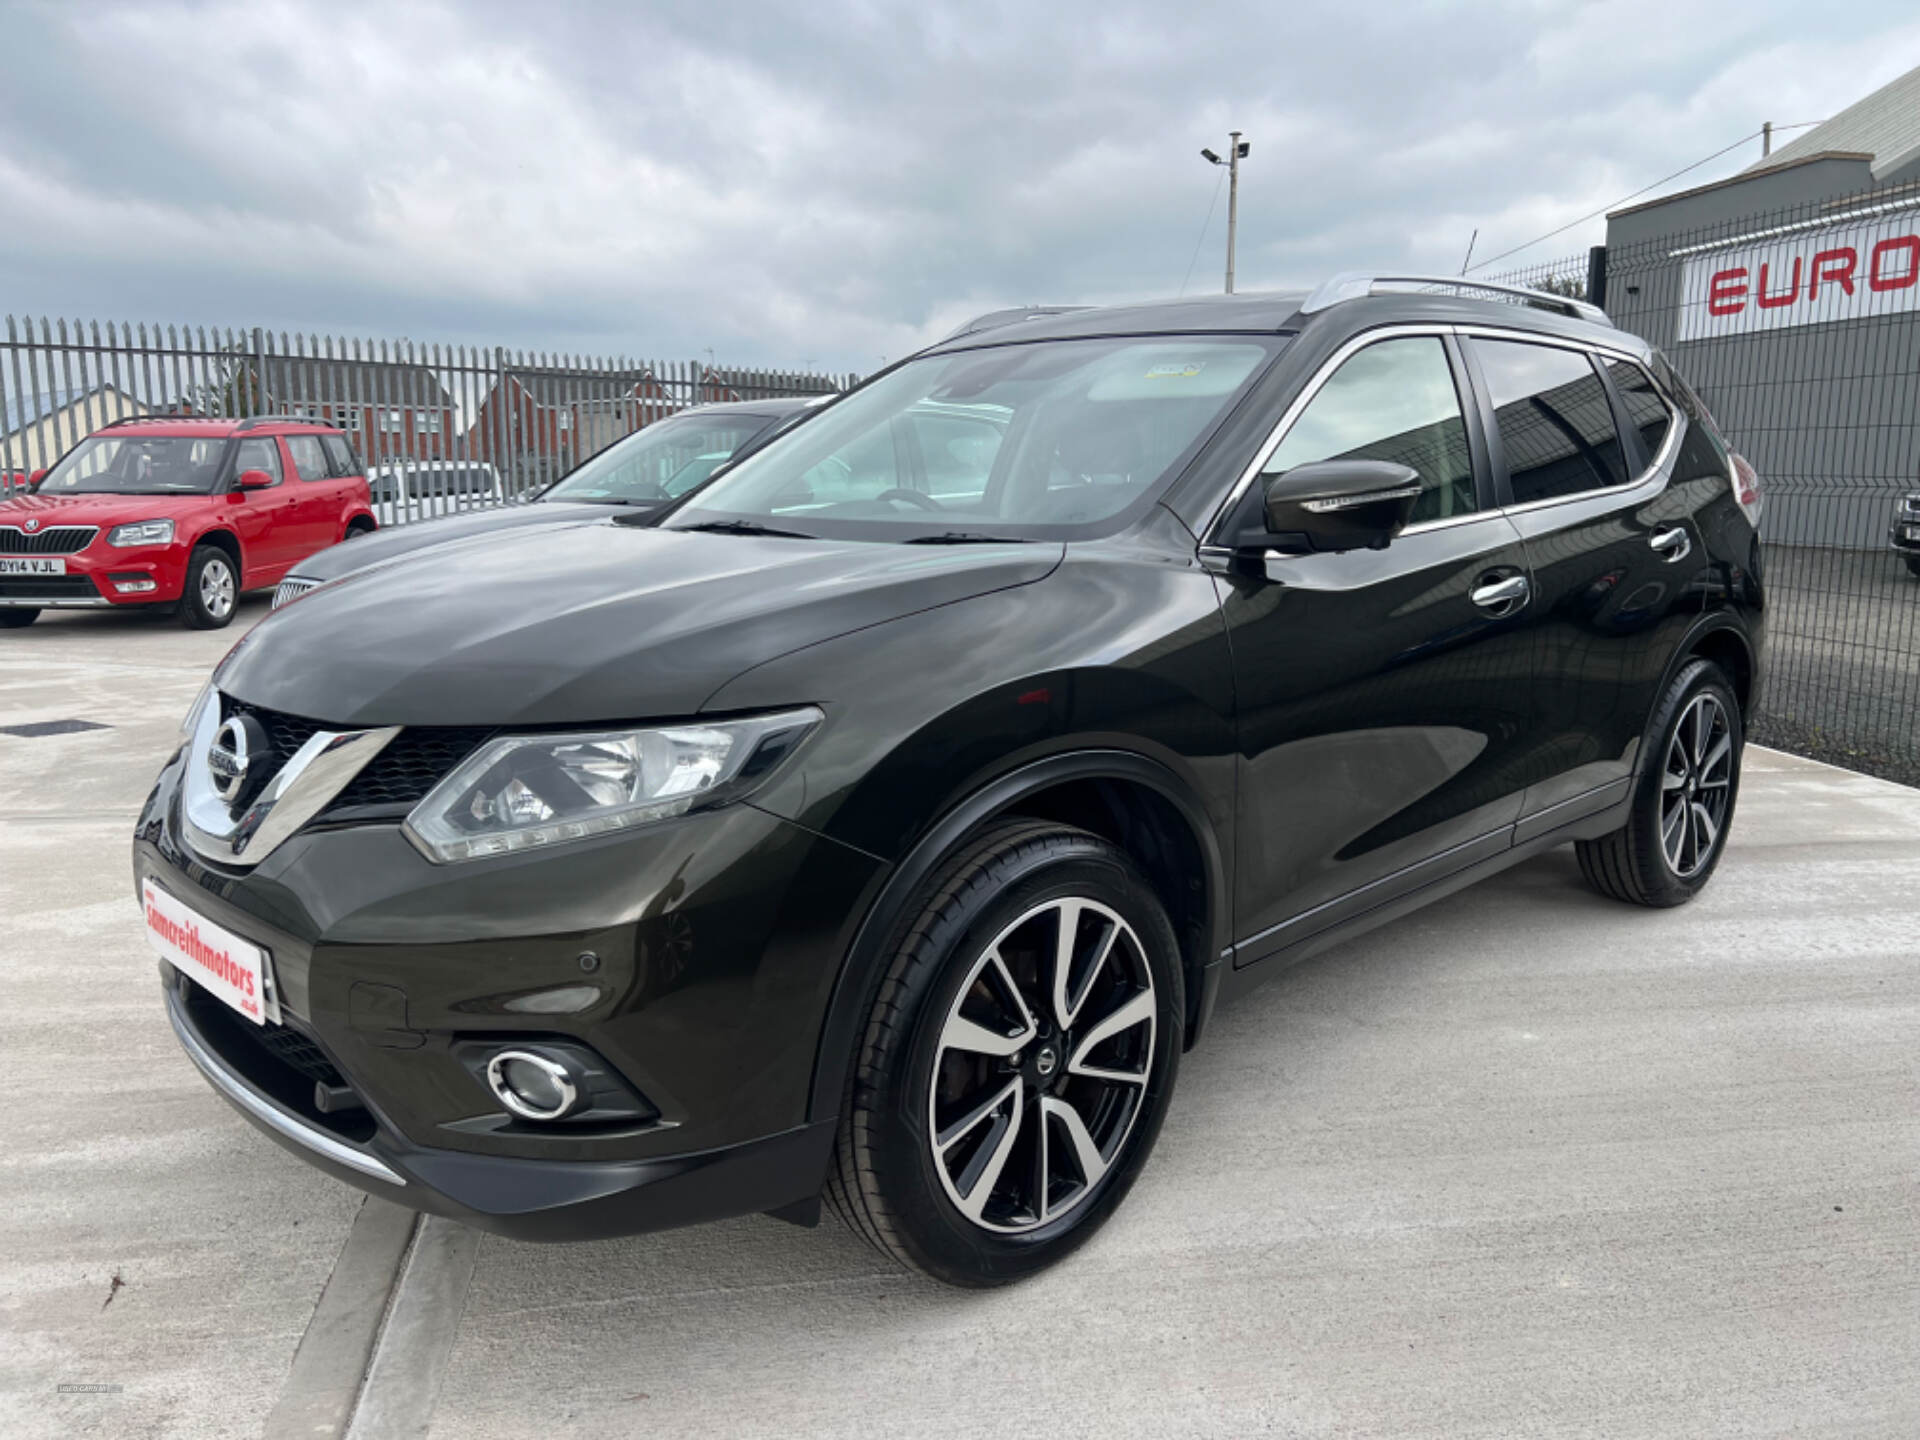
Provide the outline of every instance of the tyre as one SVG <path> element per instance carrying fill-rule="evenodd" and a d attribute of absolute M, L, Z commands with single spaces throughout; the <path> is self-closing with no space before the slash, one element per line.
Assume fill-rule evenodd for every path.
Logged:
<path fill-rule="evenodd" d="M 38 608 L 9 608 L 0 608 L 0 628 L 23 628 L 33 623 L 39 616 L 41 612 Z"/>
<path fill-rule="evenodd" d="M 1122 1201 L 1154 1144 L 1177 1074 L 1185 1006 L 1178 942 L 1157 895 L 1124 852 L 1093 834 L 1050 823 L 1014 820 L 989 827 L 941 869 L 901 928 L 855 1059 L 828 1181 L 828 1201 L 849 1225 L 888 1257 L 950 1284 L 980 1288 L 1015 1281 L 1059 1260 L 1084 1243 Z"/>
<path fill-rule="evenodd" d="M 375 522 L 363 517 L 352 520 L 348 525 L 345 532 L 344 539 L 349 541 L 374 532 L 376 528 Z"/>
<path fill-rule="evenodd" d="M 1630 818 L 1620 830 L 1596 840 L 1575 842 L 1582 874 L 1596 890 L 1615 899 L 1655 907 L 1677 906 L 1693 898 L 1707 883 L 1721 858 L 1737 801 L 1744 733 L 1738 703 L 1723 671 L 1709 661 L 1695 660 L 1683 667 L 1657 705 L 1649 727 L 1641 772 L 1635 780 Z"/>
<path fill-rule="evenodd" d="M 1904 560 L 1910 573 L 1916 577 L 1920 577 L 1920 555 L 1907 555 Z"/>
<path fill-rule="evenodd" d="M 235 563 L 225 549 L 212 545 L 200 545 L 193 550 L 189 559 L 178 613 L 181 620 L 189 629 L 221 629 L 232 621 L 237 606 L 239 579 Z"/>

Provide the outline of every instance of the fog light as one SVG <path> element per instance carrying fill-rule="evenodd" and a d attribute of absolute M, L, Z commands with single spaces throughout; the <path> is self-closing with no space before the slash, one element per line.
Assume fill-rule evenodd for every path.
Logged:
<path fill-rule="evenodd" d="M 486 1080 L 493 1094 L 509 1112 L 523 1119 L 545 1122 L 563 1118 L 575 1109 L 580 1100 L 580 1090 L 568 1066 L 556 1059 L 530 1050 L 514 1049 L 497 1052 L 487 1063 Z"/>
<path fill-rule="evenodd" d="M 112 582 L 116 591 L 123 594 L 152 592 L 157 588 L 155 580 L 148 578 L 121 580 L 117 579 Z"/>

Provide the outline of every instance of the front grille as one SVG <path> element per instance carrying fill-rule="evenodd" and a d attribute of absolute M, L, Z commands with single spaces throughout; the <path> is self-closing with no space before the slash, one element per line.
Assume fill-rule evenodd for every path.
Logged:
<path fill-rule="evenodd" d="M 30 534 L 16 526 L 0 526 L 0 554 L 13 556 L 63 554 L 78 552 L 90 544 L 99 531 L 97 526 L 58 526 Z"/>
<path fill-rule="evenodd" d="M 9 599 L 71 600 L 98 600 L 101 593 L 89 576 L 7 576 L 0 578 L 0 598 Z"/>
<path fill-rule="evenodd" d="M 272 608 L 277 609 L 320 585 L 322 581 L 297 577 L 288 577 L 280 582 L 275 592 Z"/>
<path fill-rule="evenodd" d="M 493 733 L 490 729 L 469 727 L 421 727 L 404 729 L 342 792 L 322 815 L 360 807 L 410 808 L 428 794 L 434 786 Z"/>
<path fill-rule="evenodd" d="M 495 732 L 489 727 L 406 727 L 315 817 L 321 821 L 403 813 L 426 796 L 437 782 Z M 224 696 L 223 718 L 250 714 L 265 729 L 277 761 L 284 764 L 315 732 L 332 727 L 322 722 L 253 706 Z"/>

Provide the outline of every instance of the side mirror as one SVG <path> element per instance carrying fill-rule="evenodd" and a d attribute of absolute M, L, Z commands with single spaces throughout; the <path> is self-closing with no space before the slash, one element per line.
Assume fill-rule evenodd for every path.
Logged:
<path fill-rule="evenodd" d="M 32 492 L 37 490 L 48 472 L 44 467 L 31 472 L 27 480 L 27 489 Z"/>
<path fill-rule="evenodd" d="M 1250 531 L 1239 539 L 1239 548 L 1270 548 L 1322 552 L 1385 548 L 1408 522 L 1422 489 L 1417 471 L 1396 462 L 1369 459 L 1316 461 L 1265 478 L 1263 513 L 1266 532 Z"/>
<path fill-rule="evenodd" d="M 239 473 L 235 486 L 240 490 L 251 490 L 271 487 L 274 483 L 273 477 L 267 472 L 256 468 Z"/>

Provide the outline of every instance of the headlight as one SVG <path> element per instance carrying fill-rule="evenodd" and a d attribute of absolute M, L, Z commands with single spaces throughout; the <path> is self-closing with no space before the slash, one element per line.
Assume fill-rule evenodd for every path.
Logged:
<path fill-rule="evenodd" d="M 794 751 L 824 716 L 809 707 L 746 719 L 641 729 L 503 737 L 488 743 L 454 769 L 410 813 L 403 828 L 409 839 L 434 862 L 458 861 L 548 846 L 656 822 L 736 800 L 757 786 Z"/>
<path fill-rule="evenodd" d="M 174 533 L 174 522 L 169 519 L 157 519 L 115 526 L 108 534 L 107 543 L 111 546 L 124 548 L 129 547 L 172 543 Z"/>

